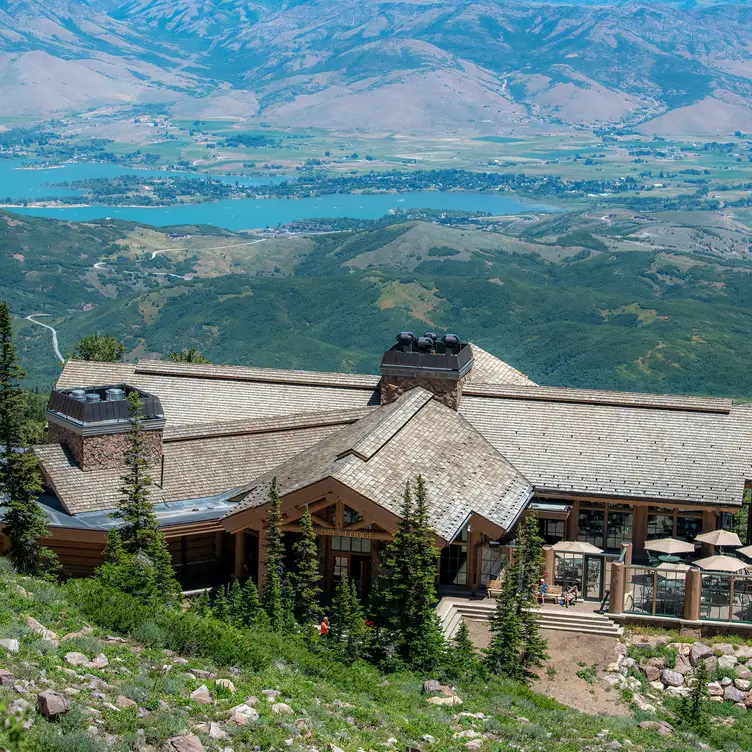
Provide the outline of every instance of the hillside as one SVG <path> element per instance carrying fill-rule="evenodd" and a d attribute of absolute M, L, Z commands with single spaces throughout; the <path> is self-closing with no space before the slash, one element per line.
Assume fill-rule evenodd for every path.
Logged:
<path fill-rule="evenodd" d="M 18 717 L 26 728 L 20 749 L 24 752 L 87 752 L 239 750 L 331 750 L 430 748 L 435 752 L 514 745 L 518 749 L 541 749 L 574 752 L 585 745 L 593 752 L 612 750 L 628 740 L 634 752 L 683 752 L 691 741 L 684 735 L 661 736 L 654 721 L 643 728 L 631 717 L 585 715 L 516 684 L 492 677 L 455 684 L 462 707 L 430 704 L 421 689 L 425 677 L 414 673 L 382 674 L 368 664 L 343 665 L 323 649 L 307 650 L 299 638 L 237 629 L 206 617 L 145 607 L 126 595 L 107 590 L 90 581 L 74 581 L 58 586 L 12 574 L 5 560 L 0 560 L 0 717 Z M 720 723 L 707 738 L 720 750 L 746 743 L 748 723 L 745 719 L 734 728 Z M 53 693 L 49 703 L 63 712 L 52 723 L 33 710 L 38 694 Z M 0 746 L 8 745 L 5 729 L 0 724 Z M 192 745 L 176 738 L 193 734 Z"/>
<path fill-rule="evenodd" d="M 490 134 L 512 130 L 639 122 L 646 133 L 712 135 L 752 129 L 752 10 L 748 5 L 608 4 L 521 4 L 507 0 L 390 0 L 376 4 L 352 0 L 126 0 L 7 0 L 0 5 L 0 91 L 6 116 L 51 114 L 155 103 L 183 116 L 241 119 L 283 127 L 314 127 L 385 132 Z"/>
<path fill-rule="evenodd" d="M 310 369 L 376 372 L 382 350 L 400 329 L 457 331 L 545 384 L 665 392 L 684 392 L 747 397 L 752 393 L 752 317 L 748 249 L 751 235 L 745 226 L 710 212 L 660 212 L 638 221 L 632 213 L 619 209 L 605 218 L 589 212 L 452 227 L 414 221 L 351 232 L 254 240 L 207 228 L 154 228 L 122 222 L 71 223 L 0 214 L 0 292 L 17 316 L 47 312 L 45 322 L 57 328 L 63 353 L 69 353 L 81 335 L 106 330 L 124 340 L 133 358 L 195 346 L 214 362 Z M 48 329 L 18 320 L 20 344 L 30 386 L 49 387 L 57 372 Z M 154 249 L 187 248 L 153 256 Z"/>

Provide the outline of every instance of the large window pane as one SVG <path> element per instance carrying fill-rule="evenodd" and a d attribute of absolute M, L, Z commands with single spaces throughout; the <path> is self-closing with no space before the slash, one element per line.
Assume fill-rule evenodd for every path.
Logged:
<path fill-rule="evenodd" d="M 446 585 L 465 585 L 467 574 L 467 545 L 461 544 L 451 544 L 442 549 L 440 560 L 440 583 Z"/>
<path fill-rule="evenodd" d="M 580 510 L 579 515 L 579 527 L 578 540 L 589 543 L 602 549 L 604 542 L 603 536 L 604 526 L 604 512 L 597 510 Z"/>
<path fill-rule="evenodd" d="M 702 532 L 703 522 L 701 516 L 694 517 L 679 515 L 677 521 L 676 538 L 682 540 L 693 542 L 696 536 Z"/>
<path fill-rule="evenodd" d="M 621 548 L 622 542 L 632 542 L 633 515 L 631 511 L 609 511 L 608 518 L 606 549 L 611 550 L 617 550 Z"/>
<path fill-rule="evenodd" d="M 565 521 L 563 520 L 539 519 L 539 531 L 541 536 L 546 544 L 553 544 L 564 539 L 565 531 Z"/>
<path fill-rule="evenodd" d="M 674 537 L 674 516 L 673 509 L 665 508 L 651 508 L 647 516 L 647 529 L 646 540 L 652 540 L 670 537 Z"/>

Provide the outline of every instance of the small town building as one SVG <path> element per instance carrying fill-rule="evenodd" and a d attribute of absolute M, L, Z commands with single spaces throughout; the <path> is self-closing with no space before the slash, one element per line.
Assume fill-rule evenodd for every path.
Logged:
<path fill-rule="evenodd" d="M 152 500 L 185 588 L 214 584 L 230 576 L 262 578 L 267 492 L 275 476 L 281 489 L 284 530 L 291 546 L 306 506 L 312 514 L 319 539 L 321 566 L 328 594 L 341 577 L 350 576 L 365 594 L 377 576 L 385 547 L 398 526 L 404 484 L 421 473 L 428 487 L 431 525 L 440 549 L 439 583 L 442 587 L 477 591 L 497 576 L 520 517 L 534 509 L 546 543 L 579 539 L 606 551 L 604 556 L 557 558 L 552 579 L 572 576 L 565 568 L 575 567 L 588 597 L 599 598 L 608 586 L 608 566 L 628 542 L 635 562 L 645 556 L 645 540 L 670 536 L 687 541 L 724 524 L 727 515 L 739 514 L 752 473 L 752 405 L 734 405 L 730 400 L 589 390 L 542 386 L 479 347 L 451 335 L 416 337 L 404 332 L 383 355 L 378 376 L 140 360 L 137 364 L 68 361 L 52 394 L 47 413 L 52 443 L 34 447 L 46 488 L 39 501 L 48 515 L 52 546 L 68 575 L 88 575 L 98 566 L 119 495 L 122 458 L 129 430 L 126 394 L 136 389 L 144 403 L 144 425 L 152 458 Z"/>

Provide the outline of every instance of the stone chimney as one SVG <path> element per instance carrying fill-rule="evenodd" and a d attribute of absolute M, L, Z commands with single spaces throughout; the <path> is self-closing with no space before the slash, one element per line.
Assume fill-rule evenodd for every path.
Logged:
<path fill-rule="evenodd" d="M 138 392 L 143 406 L 142 422 L 147 449 L 151 462 L 158 463 L 163 455 L 163 431 L 165 424 L 164 413 L 159 398 L 125 384 L 53 391 L 46 412 L 50 438 L 67 449 L 83 471 L 110 469 L 122 467 L 124 453 L 129 445 L 128 435 L 131 427 L 127 395 L 134 391 Z"/>
<path fill-rule="evenodd" d="M 381 404 L 388 404 L 414 387 L 420 386 L 433 393 L 440 402 L 457 410 L 461 400 L 463 384 L 473 365 L 473 355 L 471 345 L 461 342 L 457 335 L 447 334 L 440 339 L 432 331 L 421 337 L 416 337 L 412 332 L 401 332 L 397 337 L 397 343 L 383 354 L 380 369 L 381 378 L 380 387 Z"/>

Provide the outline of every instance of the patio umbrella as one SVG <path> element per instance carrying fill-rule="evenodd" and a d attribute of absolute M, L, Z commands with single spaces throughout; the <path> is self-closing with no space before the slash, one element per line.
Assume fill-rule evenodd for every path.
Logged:
<path fill-rule="evenodd" d="M 663 562 L 656 568 L 661 571 L 681 572 L 685 572 L 690 569 L 690 565 L 682 563 L 669 563 Z"/>
<path fill-rule="evenodd" d="M 694 552 L 695 548 L 694 544 L 671 538 L 664 538 L 662 539 L 652 540 L 645 543 L 645 549 L 671 555 Z"/>
<path fill-rule="evenodd" d="M 737 549 L 737 553 L 740 553 L 747 557 L 752 558 L 752 545 L 750 545 L 743 548 L 741 548 Z"/>
<path fill-rule="evenodd" d="M 711 532 L 701 534 L 695 537 L 697 541 L 715 546 L 726 546 L 737 547 L 742 545 L 741 541 L 736 533 L 723 530 L 716 530 Z"/>
<path fill-rule="evenodd" d="M 602 554 L 603 550 L 589 543 L 578 541 L 560 541 L 552 546 L 553 550 L 559 553 L 588 554 Z"/>
<path fill-rule="evenodd" d="M 747 568 L 747 564 L 736 558 L 724 555 L 714 555 L 693 562 L 693 565 L 697 566 L 707 571 L 728 572 L 737 572 Z"/>

